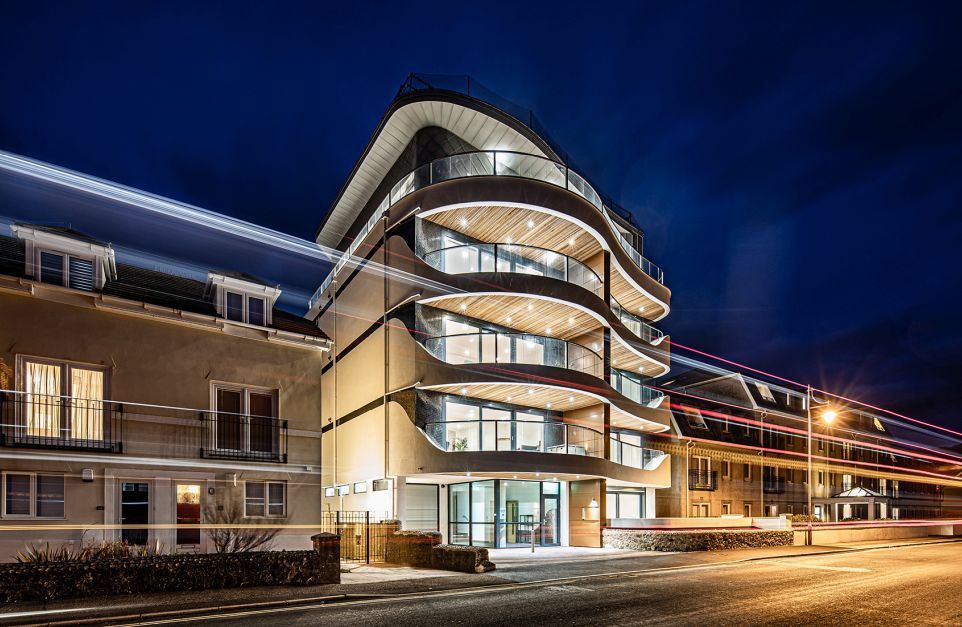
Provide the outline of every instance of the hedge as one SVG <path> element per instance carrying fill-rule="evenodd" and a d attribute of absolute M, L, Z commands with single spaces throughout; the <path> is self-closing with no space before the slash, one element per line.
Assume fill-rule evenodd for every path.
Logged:
<path fill-rule="evenodd" d="M 697 530 L 657 530 L 608 528 L 603 530 L 603 546 L 607 548 L 638 550 L 678 552 L 724 550 L 728 549 L 790 546 L 794 543 L 793 531 L 787 530 L 739 529 Z"/>
<path fill-rule="evenodd" d="M 155 592 L 207 590 L 207 589 L 272 585 L 305 585 L 340 583 L 340 561 L 322 557 L 316 550 L 298 551 L 256 551 L 241 553 L 159 555 L 86 561 L 45 562 L 0 564 L 0 599 L 7 602 Z"/>

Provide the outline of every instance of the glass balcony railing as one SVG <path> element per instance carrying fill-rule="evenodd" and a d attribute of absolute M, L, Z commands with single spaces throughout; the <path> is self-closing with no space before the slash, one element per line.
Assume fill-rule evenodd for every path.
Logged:
<path fill-rule="evenodd" d="M 627 328 L 638 337 L 650 344 L 658 344 L 666 336 L 663 332 L 647 323 L 640 318 L 632 314 L 612 297 L 610 305 L 612 311 Z"/>
<path fill-rule="evenodd" d="M 611 461 L 639 469 L 651 470 L 657 467 L 666 454 L 662 451 L 645 448 L 639 445 L 619 440 L 615 437 L 612 437 L 610 443 L 611 453 Z"/>
<path fill-rule="evenodd" d="M 639 380 L 625 374 L 619 370 L 613 369 L 611 375 L 612 385 L 619 393 L 633 401 L 642 405 L 649 406 L 653 406 L 664 396 L 663 392 L 642 384 Z"/>
<path fill-rule="evenodd" d="M 429 422 L 424 425 L 424 431 L 434 444 L 445 451 L 458 452 L 487 452 L 516 451 L 554 453 L 599 457 L 604 455 L 604 437 L 602 433 L 586 427 L 559 422 L 542 421 L 506 420 L 472 420 L 437 422 Z"/>
<path fill-rule="evenodd" d="M 459 274 L 481 272 L 517 273 L 549 277 L 565 281 L 584 288 L 599 296 L 603 294 L 603 283 L 595 272 L 576 259 L 550 250 L 531 246 L 512 244 L 494 244 L 480 243 L 452 246 L 427 253 L 422 257 L 427 264 L 440 271 L 450 274 Z"/>
<path fill-rule="evenodd" d="M 508 151 L 478 151 L 447 156 L 422 165 L 399 180 L 381 202 L 367 223 L 354 238 L 353 242 L 311 299 L 310 304 L 313 308 L 334 277 L 346 264 L 357 248 L 387 209 L 411 193 L 427 186 L 449 180 L 477 176 L 509 176 L 541 181 L 560 187 L 581 196 L 599 210 L 618 240 L 620 245 L 636 265 L 646 274 L 660 283 L 664 284 L 664 272 L 644 256 L 623 236 L 621 229 L 610 215 L 616 211 L 607 206 L 593 187 L 580 175 L 564 164 L 540 156 Z"/>
<path fill-rule="evenodd" d="M 452 364 L 477 364 L 490 363 L 529 364 L 564 368 L 581 372 L 600 378 L 604 377 L 603 359 L 598 353 L 577 343 L 550 337 L 520 333 L 477 332 L 433 337 L 423 340 L 424 347 L 433 357 Z"/>

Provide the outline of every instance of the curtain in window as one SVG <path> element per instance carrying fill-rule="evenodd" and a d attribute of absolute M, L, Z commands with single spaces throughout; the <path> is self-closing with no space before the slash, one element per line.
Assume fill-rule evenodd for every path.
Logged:
<path fill-rule="evenodd" d="M 104 434 L 104 375 L 102 371 L 71 368 L 71 394 L 73 401 L 71 413 L 72 437 L 77 439 L 94 440 L 103 440 Z"/>
<path fill-rule="evenodd" d="M 61 366 L 31 362 L 25 362 L 25 384 L 26 400 L 24 421 L 27 435 L 38 437 L 59 437 L 61 425 Z"/>

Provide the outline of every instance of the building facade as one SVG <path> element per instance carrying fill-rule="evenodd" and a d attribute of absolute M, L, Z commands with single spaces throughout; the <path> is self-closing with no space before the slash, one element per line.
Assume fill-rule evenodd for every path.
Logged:
<path fill-rule="evenodd" d="M 493 105 L 461 88 L 439 87 L 412 75 L 389 108 L 318 230 L 317 243 L 338 249 L 341 259 L 312 300 L 311 314 L 334 345 L 323 369 L 323 507 L 328 511 L 367 511 L 401 519 L 404 529 L 439 529 L 447 542 L 498 547 L 538 543 L 600 546 L 602 522 L 611 518 L 640 519 L 654 510 L 654 489 L 670 487 L 671 458 L 641 445 L 643 435 L 669 429 L 668 400 L 648 383 L 669 370 L 669 340 L 651 324 L 668 314 L 670 294 L 661 271 L 642 256 L 643 233 L 570 167 L 526 114 Z"/>
<path fill-rule="evenodd" d="M 669 438 L 655 438 L 646 445 L 672 454 L 680 462 L 673 466 L 672 490 L 658 493 L 657 513 L 659 517 L 688 517 L 808 515 L 808 396 L 802 393 L 736 373 L 722 374 L 693 370 L 666 381 L 664 387 L 671 394 L 673 427 Z M 940 462 L 938 448 L 912 446 L 888 419 L 853 408 L 834 406 L 832 422 L 824 421 L 824 404 L 812 406 L 812 514 L 821 522 L 862 520 L 960 518 L 962 505 L 956 496 L 962 483 L 956 480 L 960 466 L 947 453 Z"/>
<path fill-rule="evenodd" d="M 119 539 L 172 552 L 213 550 L 211 536 L 198 526 L 214 524 L 269 524 L 282 529 L 272 545 L 304 549 L 319 523 L 318 479 L 320 471 L 320 366 L 328 342 L 313 323 L 274 307 L 280 289 L 241 273 L 210 272 L 206 282 L 119 262 L 110 245 L 69 229 L 19 224 L 0 238 L 0 450 L 2 454 L 2 511 L 0 515 L 0 554 L 7 560 L 30 543 L 70 544 Z"/>

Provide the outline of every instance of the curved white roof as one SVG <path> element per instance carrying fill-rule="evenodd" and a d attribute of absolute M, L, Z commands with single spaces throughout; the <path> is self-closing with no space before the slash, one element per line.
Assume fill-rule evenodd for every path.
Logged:
<path fill-rule="evenodd" d="M 419 130 L 433 126 L 441 127 L 453 133 L 480 150 L 509 150 L 547 157 L 551 157 L 523 134 L 504 123 L 478 110 L 448 101 L 439 99 L 414 101 L 399 107 L 385 120 L 332 208 L 317 235 L 316 241 L 322 245 L 333 247 L 338 245 L 404 149 Z"/>

